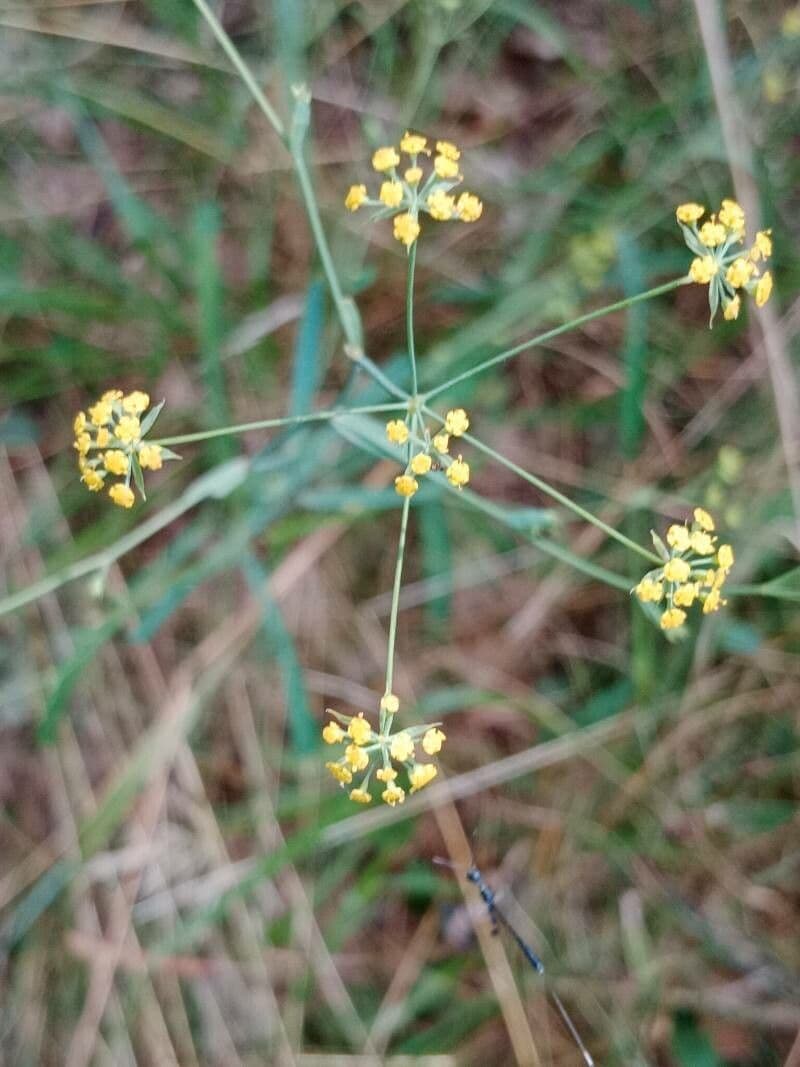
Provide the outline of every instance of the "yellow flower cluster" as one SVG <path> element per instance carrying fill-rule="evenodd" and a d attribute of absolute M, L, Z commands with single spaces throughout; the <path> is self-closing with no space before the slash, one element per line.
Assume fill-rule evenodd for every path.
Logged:
<path fill-rule="evenodd" d="M 427 756 L 439 754 L 446 737 L 436 724 L 421 725 L 392 733 L 391 728 L 394 716 L 399 711 L 399 700 L 393 693 L 386 693 L 380 703 L 380 727 L 375 731 L 361 712 L 356 716 L 347 716 L 328 708 L 327 713 L 333 717 L 322 730 L 322 738 L 329 745 L 344 745 L 339 760 L 326 762 L 326 768 L 343 787 L 352 785 L 356 776 L 362 776 L 358 784 L 351 789 L 349 795 L 353 801 L 363 804 L 371 803 L 370 783 L 372 776 L 383 785 L 381 798 L 392 807 L 405 801 L 406 792 L 397 782 L 398 772 L 392 764 L 396 763 L 405 768 L 410 794 L 429 784 L 439 771 L 434 763 L 417 761 L 418 745 Z"/>
<path fill-rule="evenodd" d="M 761 272 L 761 265 L 772 256 L 771 231 L 759 231 L 748 251 L 740 247 L 744 242 L 746 225 L 745 212 L 735 200 L 724 199 L 718 213 L 712 215 L 698 226 L 706 211 L 704 206 L 692 202 L 681 204 L 676 210 L 676 216 L 688 247 L 695 255 L 688 273 L 694 282 L 709 286 L 709 300 L 712 324 L 717 310 L 721 303 L 724 319 L 729 320 L 737 319 L 741 306 L 740 290 L 754 294 L 756 305 L 762 307 L 769 298 L 773 283 L 770 271 Z"/>
<path fill-rule="evenodd" d="M 75 436 L 74 447 L 78 454 L 78 464 L 82 481 L 91 492 L 98 492 L 104 488 L 109 475 L 122 480 L 113 482 L 109 479 L 108 495 L 115 504 L 126 509 L 132 507 L 135 499 L 131 479 L 145 498 L 142 470 L 157 470 L 162 467 L 164 459 L 179 459 L 175 453 L 159 445 L 147 443 L 144 438 L 160 412 L 163 402 L 152 409 L 142 418 L 150 405 L 149 395 L 138 390 L 126 395 L 121 390 L 109 390 L 85 412 L 81 411 L 74 417 L 73 428 Z"/>
<path fill-rule="evenodd" d="M 419 424 L 414 427 L 424 443 L 419 451 L 413 452 L 409 446 L 405 471 L 395 478 L 395 491 L 403 497 L 412 497 L 419 489 L 418 477 L 424 476 L 432 470 L 444 469 L 446 478 L 454 488 L 462 489 L 470 480 L 470 467 L 460 454 L 454 459 L 449 455 L 450 437 L 462 437 L 469 427 L 469 418 L 463 408 L 447 411 L 444 427 L 440 432 L 432 436 L 415 413 L 412 421 Z M 408 422 L 400 419 L 394 419 L 386 423 L 386 436 L 391 443 L 403 446 L 408 442 L 410 433 Z"/>
<path fill-rule="evenodd" d="M 671 525 L 666 533 L 667 548 L 654 534 L 654 544 L 664 559 L 664 565 L 644 576 L 633 591 L 641 602 L 666 605 L 660 617 L 660 626 L 667 631 L 683 625 L 687 617 L 686 610 L 696 602 L 701 603 L 704 614 L 714 613 L 726 603 L 721 597 L 721 590 L 734 563 L 734 552 L 729 544 L 717 545 L 714 520 L 703 508 L 694 508 L 692 525 L 682 524 Z"/>
<path fill-rule="evenodd" d="M 409 249 L 421 231 L 419 219 L 421 211 L 437 221 L 459 220 L 466 223 L 477 221 L 483 210 L 482 201 L 472 193 L 462 192 L 457 198 L 451 191 L 463 180 L 459 168 L 460 150 L 449 141 L 438 141 L 431 169 L 425 178 L 420 157 L 431 156 L 426 137 L 406 132 L 400 141 L 399 151 L 392 146 L 378 148 L 372 156 L 373 169 L 384 176 L 377 199 L 370 198 L 364 183 L 351 186 L 345 198 L 345 207 L 354 212 L 364 205 L 376 208 L 375 218 L 393 217 L 393 236 Z M 401 152 L 409 157 L 409 162 L 400 175 Z"/>

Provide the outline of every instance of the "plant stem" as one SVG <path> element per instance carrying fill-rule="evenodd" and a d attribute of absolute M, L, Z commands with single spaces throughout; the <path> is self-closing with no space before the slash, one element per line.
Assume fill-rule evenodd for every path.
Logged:
<path fill-rule="evenodd" d="M 499 364 L 528 349 L 541 344 L 575 328 L 612 312 L 624 309 L 636 303 L 664 294 L 689 283 L 689 279 L 684 276 L 639 294 L 602 307 L 571 320 L 510 348 L 484 361 L 439 385 L 422 395 L 422 399 L 426 401 L 452 387 Z"/>
<path fill-rule="evenodd" d="M 462 439 L 471 445 L 537 488 L 575 514 L 604 532 L 612 538 L 649 561 L 661 566 L 663 561 L 656 555 L 630 539 L 582 507 L 544 480 L 529 472 L 470 434 L 464 434 Z M 423 410 L 443 425 L 444 420 L 424 404 Z"/>
<path fill-rule="evenodd" d="M 388 694 L 392 692 L 397 624 L 403 564 L 405 551 L 408 522 L 411 501 L 411 497 L 405 497 L 403 503 L 399 536 L 391 605 L 388 640 L 385 689 Z M 383 721 L 385 713 L 381 713 L 381 732 L 384 732 L 385 725 Z"/>
<path fill-rule="evenodd" d="M 364 414 L 373 414 L 398 410 L 407 406 L 402 402 L 387 403 L 353 408 L 333 409 L 294 416 L 267 419 L 233 425 L 212 430 L 156 439 L 148 439 L 147 443 L 166 446 L 177 445 L 201 441 L 226 435 L 233 435 L 257 429 L 275 428 L 329 420 L 341 415 Z"/>
<path fill-rule="evenodd" d="M 349 343 L 360 348 L 362 342 L 354 323 L 357 313 L 344 296 L 323 228 L 316 199 L 307 166 L 299 146 L 291 150 L 292 156 L 309 222 L 342 328 Z"/>
<path fill-rule="evenodd" d="M 417 370 L 415 352 L 413 303 L 414 299 L 414 282 L 417 247 L 416 239 L 409 250 L 408 261 L 406 296 L 406 315 L 407 343 L 412 375 L 412 395 L 416 398 L 418 390 Z"/>
<path fill-rule="evenodd" d="M 280 138 L 285 141 L 285 128 L 280 118 L 261 90 L 254 76 L 226 32 L 209 7 L 205 0 L 194 0 L 195 5 L 205 19 L 217 40 L 234 66 L 253 97 Z"/>

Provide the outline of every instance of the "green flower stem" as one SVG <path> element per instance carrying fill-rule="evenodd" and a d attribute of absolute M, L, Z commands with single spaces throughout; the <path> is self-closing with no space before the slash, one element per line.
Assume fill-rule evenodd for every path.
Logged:
<path fill-rule="evenodd" d="M 418 385 L 414 333 L 414 316 L 413 311 L 415 267 L 418 241 L 415 240 L 411 246 L 408 256 L 408 261 L 406 295 L 406 315 L 407 341 L 412 377 L 412 394 L 415 398 L 418 393 Z"/>
<path fill-rule="evenodd" d="M 388 393 L 402 399 L 406 405 L 410 398 L 408 393 L 391 381 L 379 367 L 359 348 L 348 353 L 353 362 L 385 389 Z"/>
<path fill-rule="evenodd" d="M 389 627 L 386 672 L 385 690 L 388 694 L 392 692 L 397 624 L 402 575 L 411 498 L 406 496 L 403 502 L 392 596 Z M 387 713 L 381 712 L 380 730 L 382 734 L 386 732 L 386 723 Z"/>
<path fill-rule="evenodd" d="M 649 561 L 660 566 L 663 562 L 660 557 L 639 545 L 576 503 L 545 481 L 532 474 L 470 434 L 463 434 L 462 439 L 517 475 L 578 516 L 601 530 L 612 538 Z M 425 405 L 424 411 L 443 425 L 444 419 Z"/>
<path fill-rule="evenodd" d="M 278 135 L 289 150 L 297 176 L 309 221 L 328 283 L 337 309 L 337 313 L 349 343 L 358 346 L 361 342 L 355 309 L 344 296 L 322 225 L 311 180 L 302 150 L 302 141 L 305 130 L 305 123 L 288 137 L 284 124 L 261 90 L 253 74 L 236 47 L 209 7 L 206 0 L 194 0 L 195 4 L 256 102 Z M 307 107 L 307 99 L 297 106 Z"/>
<path fill-rule="evenodd" d="M 285 141 L 286 137 L 284 126 L 280 118 L 261 90 L 254 76 L 231 40 L 209 7 L 205 0 L 194 0 L 195 5 L 207 22 L 214 35 L 266 117 L 280 138 Z"/>
<path fill-rule="evenodd" d="M 634 304 L 666 293 L 690 283 L 690 279 L 684 276 L 641 293 L 594 310 L 510 348 L 476 365 L 422 395 L 422 399 L 426 401 L 458 384 L 495 366 L 530 348 L 535 347 L 584 324 L 618 310 L 622 310 Z"/>
<path fill-rule="evenodd" d="M 254 430 L 284 427 L 329 420 L 341 415 L 364 414 L 375 414 L 400 410 L 406 408 L 406 403 L 399 401 L 390 403 L 351 408 L 334 409 L 280 418 L 274 418 L 233 425 L 212 430 L 156 439 L 147 439 L 148 444 L 167 446 L 187 444 L 227 435 L 234 435 Z"/>
<path fill-rule="evenodd" d="M 358 318 L 355 308 L 344 296 L 324 231 L 308 168 L 300 146 L 294 146 L 291 151 L 293 160 L 311 229 L 336 308 L 339 319 L 348 343 L 360 348 L 362 343 L 359 330 L 357 326 Z"/>
<path fill-rule="evenodd" d="M 736 597 L 740 596 L 744 597 L 757 596 L 800 603 L 800 589 L 784 589 L 779 586 L 767 585 L 751 585 L 725 586 L 724 591 L 726 596 Z"/>

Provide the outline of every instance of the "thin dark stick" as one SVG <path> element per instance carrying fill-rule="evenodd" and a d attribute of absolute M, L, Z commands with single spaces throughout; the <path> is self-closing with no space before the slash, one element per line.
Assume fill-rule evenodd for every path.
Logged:
<path fill-rule="evenodd" d="M 487 909 L 494 934 L 501 926 L 508 932 L 536 973 L 543 976 L 545 972 L 544 965 L 531 947 L 519 933 L 511 922 L 497 906 L 496 894 L 483 880 L 480 870 L 473 864 L 465 873 L 467 880 L 476 886 Z M 548 987 L 548 992 L 558 1012 L 565 1027 L 578 1048 L 587 1067 L 595 1067 L 594 1060 L 582 1040 L 560 997 L 552 987 Z M 439 857 L 434 857 L 434 863 L 456 869 L 455 865 Z"/>

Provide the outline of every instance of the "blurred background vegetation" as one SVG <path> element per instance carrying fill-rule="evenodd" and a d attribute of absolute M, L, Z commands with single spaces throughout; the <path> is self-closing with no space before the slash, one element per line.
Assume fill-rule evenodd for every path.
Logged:
<path fill-rule="evenodd" d="M 208 441 L 148 481 L 149 501 L 126 514 L 80 487 L 70 442 L 72 414 L 109 387 L 140 388 L 165 401 L 161 436 L 384 397 L 355 383 L 287 154 L 189 0 L 2 0 L 2 89 L 0 540 L 6 594 L 70 567 L 77 578 L 0 620 L 0 1041 L 2 1063 L 17 1065 L 453 1064 L 578 1062 L 536 978 L 500 938 L 477 945 L 457 882 L 430 859 L 471 849 L 494 886 L 514 893 L 529 935 L 600 1064 L 703 1066 L 800 1064 L 800 847 L 797 830 L 800 619 L 790 600 L 739 597 L 682 643 L 668 644 L 631 599 L 540 551 L 540 535 L 637 581 L 639 563 L 502 470 L 470 454 L 474 489 L 500 506 L 503 524 L 427 487 L 414 502 L 400 623 L 396 689 L 415 720 L 441 719 L 449 739 L 442 763 L 460 798 L 359 814 L 324 773 L 318 737 L 325 705 L 373 712 L 381 689 L 398 513 L 393 464 L 336 426 Z M 368 354 L 404 384 L 404 254 L 389 229 L 342 210 L 347 185 L 367 178 L 371 150 L 411 128 L 462 144 L 468 184 L 487 205 L 479 225 L 439 227 L 418 249 L 418 347 L 422 385 L 432 385 L 538 329 L 685 272 L 689 261 L 674 219 L 674 204 L 731 195 L 731 175 L 695 7 L 684 0 L 555 3 L 530 0 L 218 0 L 215 9 L 277 110 L 288 117 L 291 84 L 306 80 L 314 96 L 307 158 L 339 273 L 362 312 Z M 796 529 L 780 431 L 764 346 L 748 317 L 707 330 L 706 292 L 694 285 L 561 337 L 444 398 L 469 409 L 477 435 L 641 541 L 696 503 L 713 509 L 737 553 L 736 583 L 779 581 L 796 591 Z M 743 0 L 722 5 L 723 41 L 749 139 L 763 219 L 774 230 L 778 344 L 797 355 L 800 11 L 785 5 Z"/>

